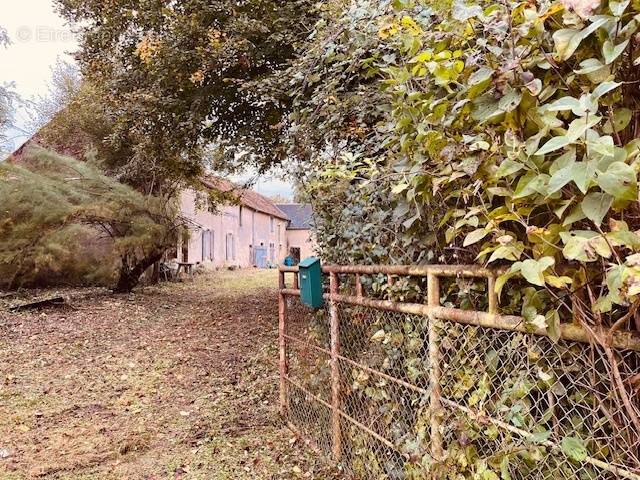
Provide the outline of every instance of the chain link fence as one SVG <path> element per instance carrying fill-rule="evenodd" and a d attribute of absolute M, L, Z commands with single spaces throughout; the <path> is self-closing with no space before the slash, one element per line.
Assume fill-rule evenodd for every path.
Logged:
<path fill-rule="evenodd" d="M 588 344 L 586 333 L 575 326 L 564 327 L 559 341 L 553 341 L 540 331 L 530 332 L 521 318 L 497 315 L 497 299 L 487 298 L 488 313 L 439 307 L 438 275 L 425 270 L 430 282 L 427 305 L 370 299 L 364 296 L 359 273 L 351 295 L 338 290 L 338 267 L 325 267 L 333 282 L 323 309 L 312 311 L 300 303 L 298 289 L 287 289 L 281 271 L 281 412 L 289 425 L 313 448 L 332 457 L 355 479 L 565 479 L 640 479 L 640 440 L 637 419 L 640 414 L 640 343 L 632 336 L 621 334 L 613 342 L 615 349 Z M 480 269 L 472 276 L 493 278 L 491 272 Z"/>

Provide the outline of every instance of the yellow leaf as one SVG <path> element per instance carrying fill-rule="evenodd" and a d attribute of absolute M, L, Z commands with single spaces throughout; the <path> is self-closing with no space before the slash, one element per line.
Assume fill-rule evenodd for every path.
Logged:
<path fill-rule="evenodd" d="M 398 33 L 398 30 L 397 25 L 393 24 L 389 24 L 384 26 L 379 30 L 378 34 L 380 39 L 384 40 L 389 38 L 392 37 Z"/>
<path fill-rule="evenodd" d="M 412 33 L 415 35 L 419 35 L 422 34 L 422 30 L 420 26 L 410 17 L 408 16 L 404 16 L 401 21 L 402 26 L 408 29 Z"/>

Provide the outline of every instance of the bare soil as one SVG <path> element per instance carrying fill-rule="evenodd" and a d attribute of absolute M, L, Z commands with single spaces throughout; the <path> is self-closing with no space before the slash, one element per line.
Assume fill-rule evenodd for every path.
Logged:
<path fill-rule="evenodd" d="M 114 295 L 102 289 L 77 289 L 0 295 L 0 480 L 43 478 L 77 480 L 102 479 L 254 479 L 341 478 L 326 463 L 304 447 L 281 423 L 277 414 L 277 274 L 271 270 L 210 273 L 189 281 L 144 288 L 131 295 Z M 67 304 L 10 314 L 8 308 L 26 298 L 57 294 L 65 296 Z"/>

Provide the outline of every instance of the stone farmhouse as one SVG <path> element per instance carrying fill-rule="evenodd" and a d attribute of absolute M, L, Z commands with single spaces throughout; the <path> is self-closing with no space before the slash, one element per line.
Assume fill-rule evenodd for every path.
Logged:
<path fill-rule="evenodd" d="M 223 268 L 227 267 L 246 268 L 252 267 L 265 268 L 275 267 L 293 250 L 297 260 L 313 255 L 315 246 L 311 234 L 311 206 L 296 204 L 281 205 L 280 208 L 268 198 L 252 190 L 240 187 L 228 181 L 215 177 L 208 177 L 202 180 L 205 187 L 230 193 L 238 200 L 215 210 L 211 209 L 205 199 L 192 190 L 185 190 L 181 196 L 181 207 L 182 215 L 190 225 L 190 237 L 181 241 L 174 255 L 179 262 L 202 265 L 206 268 Z"/>

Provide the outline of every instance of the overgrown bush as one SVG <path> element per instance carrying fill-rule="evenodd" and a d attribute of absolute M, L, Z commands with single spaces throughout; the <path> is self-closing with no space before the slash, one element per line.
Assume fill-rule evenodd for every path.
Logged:
<path fill-rule="evenodd" d="M 115 284 L 116 291 L 127 291 L 135 286 L 143 272 L 161 257 L 166 249 L 177 244 L 177 237 L 182 227 L 178 220 L 176 206 L 157 197 L 146 196 L 103 174 L 89 163 L 58 155 L 38 148 L 27 151 L 17 162 L 3 162 L 0 166 L 0 286 L 12 288 L 24 285 L 69 283 L 74 284 Z"/>
<path fill-rule="evenodd" d="M 561 419 L 576 436 L 562 439 L 535 411 L 546 404 L 541 394 L 560 381 L 537 387 L 527 368 L 548 369 L 557 357 L 532 356 L 526 341 L 519 337 L 505 345 L 480 343 L 477 350 L 502 354 L 510 366 L 499 373 L 499 386 L 483 383 L 490 364 L 486 358 L 458 359 L 465 369 L 448 373 L 458 379 L 464 401 L 482 395 L 501 396 L 491 414 L 506 415 L 506 421 L 555 438 L 572 460 L 587 454 L 608 458 L 619 454 L 596 441 L 582 442 L 581 438 L 610 436 L 635 446 L 640 430 L 640 409 L 631 376 L 638 369 L 632 354 L 625 365 L 611 347 L 612 330 L 640 330 L 640 319 L 636 313 L 640 288 L 640 226 L 638 197 L 639 143 L 638 80 L 640 3 L 627 1 L 487 2 L 399 0 L 381 2 L 356 0 L 328 2 L 309 48 L 293 69 L 300 73 L 294 83 L 296 106 L 289 128 L 291 154 L 301 160 L 298 175 L 315 209 L 319 247 L 326 262 L 367 264 L 480 263 L 506 269 L 497 282 L 503 312 L 521 314 L 530 327 L 545 328 L 552 341 L 558 341 L 560 324 L 577 322 L 590 332 L 596 347 L 591 362 L 564 344 L 557 346 L 562 365 L 552 374 L 572 379 L 570 372 L 594 371 L 587 386 L 566 379 L 572 390 L 565 407 L 567 411 L 584 401 L 598 412 L 588 424 L 569 415 Z M 480 446 L 496 440 L 497 432 L 475 422 L 451 424 L 459 437 L 450 441 L 445 478 L 507 479 L 516 459 L 524 465 L 517 473 L 568 479 L 564 465 L 539 465 L 545 449 L 506 438 L 489 459 Z M 375 317 L 366 342 L 350 355 L 377 369 L 369 360 L 381 341 L 385 349 L 382 366 L 409 383 L 420 354 L 411 350 L 408 337 L 424 334 Z M 370 293 L 397 300 L 422 301 L 425 293 L 419 281 L 402 280 L 389 289 L 385 278 L 368 278 Z M 456 280 L 441 290 L 448 306 L 482 308 L 483 286 Z M 391 385 L 368 392 L 362 389 L 360 404 L 374 412 L 398 411 Z M 380 466 L 380 477 L 424 479 L 424 471 L 409 462 L 399 474 L 402 463 Z M 363 460 L 361 468 L 383 461 L 355 432 L 350 438 Z M 401 431 L 421 449 L 428 439 L 416 437 L 424 425 L 418 417 Z M 448 346 L 455 353 L 483 334 L 476 328 L 460 333 L 460 343 Z M 604 398 L 614 413 L 614 420 L 596 410 Z M 417 411 L 405 396 L 405 419 Z M 595 470 L 581 469 L 584 478 L 596 478 Z M 635 454 L 629 455 L 630 468 L 639 468 Z"/>
<path fill-rule="evenodd" d="M 319 241 L 325 257 L 332 261 L 396 263 L 482 263 L 508 266 L 510 271 L 497 282 L 499 291 L 509 278 L 519 277 L 525 282 L 514 285 L 526 297 L 524 314 L 528 321 L 554 329 L 560 318 L 569 319 L 579 306 L 593 305 L 597 323 L 613 324 L 635 304 L 640 280 L 636 253 L 640 247 L 637 178 L 639 145 L 637 103 L 638 7 L 627 2 L 589 3 L 505 3 L 395 2 L 354 1 L 340 11 L 340 21 L 318 25 L 318 39 L 296 67 L 311 73 L 297 84 L 297 110 L 291 122 L 292 153 L 315 166 L 301 175 L 319 216 Z M 624 319 L 625 325 L 634 328 L 632 317 Z"/>

